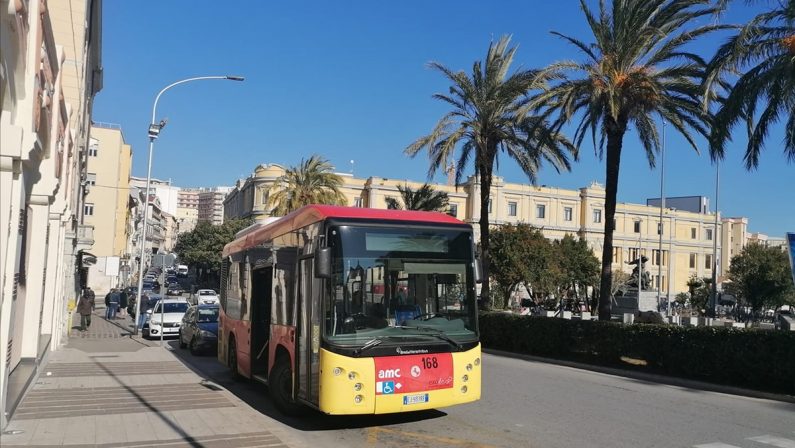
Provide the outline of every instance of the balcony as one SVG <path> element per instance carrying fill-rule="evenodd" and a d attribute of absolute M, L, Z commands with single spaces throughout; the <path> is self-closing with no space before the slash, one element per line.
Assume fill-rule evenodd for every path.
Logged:
<path fill-rule="evenodd" d="M 76 237 L 77 241 L 77 250 L 86 250 L 92 248 L 95 241 L 94 238 L 94 225 L 78 225 Z"/>

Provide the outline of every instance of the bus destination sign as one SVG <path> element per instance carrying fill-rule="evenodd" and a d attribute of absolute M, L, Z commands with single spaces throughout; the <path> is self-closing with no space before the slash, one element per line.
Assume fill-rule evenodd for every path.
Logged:
<path fill-rule="evenodd" d="M 453 362 L 451 353 L 433 353 L 435 354 L 400 356 L 380 357 L 375 357 L 376 383 L 376 395 L 382 395 L 412 393 L 451 388 L 453 387 Z"/>

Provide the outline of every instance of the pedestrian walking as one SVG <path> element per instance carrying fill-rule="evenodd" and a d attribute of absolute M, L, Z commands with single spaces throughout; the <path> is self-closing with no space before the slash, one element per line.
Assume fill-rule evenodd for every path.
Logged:
<path fill-rule="evenodd" d="M 81 316 L 80 331 L 86 332 L 91 323 L 91 314 L 94 307 L 94 293 L 88 289 L 81 295 L 76 308 L 78 313 Z"/>
<path fill-rule="evenodd" d="M 109 319 L 116 319 L 119 306 L 120 298 L 119 292 L 115 287 L 111 291 L 109 300 L 110 306 L 110 312 Z"/>
<path fill-rule="evenodd" d="M 105 299 L 105 304 L 106 308 L 105 313 L 105 318 L 108 319 L 110 318 L 111 308 L 110 301 L 111 291 L 110 291 L 106 294 Z"/>
<path fill-rule="evenodd" d="M 137 315 L 136 314 L 137 320 L 137 328 L 142 329 L 144 324 L 146 320 L 146 314 L 147 304 L 149 300 L 149 296 L 146 294 L 142 294 L 140 303 L 136 304 L 138 308 Z"/>
<path fill-rule="evenodd" d="M 92 304 L 92 312 L 95 308 L 95 294 L 93 290 L 88 286 L 84 289 L 84 290 L 83 294 L 89 298 Z"/>
<path fill-rule="evenodd" d="M 128 295 L 125 289 L 122 289 L 119 293 L 119 314 L 122 318 L 126 317 L 126 310 L 128 306 Z"/>

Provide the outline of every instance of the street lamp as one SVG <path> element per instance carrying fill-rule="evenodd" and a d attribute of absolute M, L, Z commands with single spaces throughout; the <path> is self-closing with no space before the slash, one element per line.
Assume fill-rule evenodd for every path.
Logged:
<path fill-rule="evenodd" d="M 158 102 L 162 94 L 168 90 L 178 85 L 194 81 L 205 80 L 220 80 L 243 81 L 245 78 L 241 76 L 206 76 L 189 78 L 177 81 L 163 88 L 157 95 L 153 104 L 152 115 L 148 131 L 149 142 L 148 167 L 146 182 L 143 216 L 141 234 L 140 257 L 138 279 L 137 299 L 136 306 L 138 310 L 136 314 L 136 322 L 134 322 L 134 334 L 138 335 L 138 320 L 140 319 L 144 264 L 145 247 L 150 200 L 149 200 L 153 151 L 154 143 L 166 123 L 166 119 L 156 123 L 156 111 Z M 161 347 L 164 325 L 162 313 L 163 311 L 163 306 L 161 306 Z"/>
<path fill-rule="evenodd" d="M 659 246 L 656 261 L 658 266 L 657 289 L 657 309 L 660 310 L 661 298 L 661 290 L 663 285 L 662 278 L 663 244 L 663 231 L 664 227 L 663 222 L 663 213 L 665 206 L 664 184 L 665 176 L 665 119 L 662 122 L 662 138 L 661 161 L 660 184 L 660 198 L 661 198 L 658 230 L 659 238 Z M 670 311 L 667 309 L 667 315 L 670 315 Z M 669 302 L 667 306 L 671 306 Z"/>

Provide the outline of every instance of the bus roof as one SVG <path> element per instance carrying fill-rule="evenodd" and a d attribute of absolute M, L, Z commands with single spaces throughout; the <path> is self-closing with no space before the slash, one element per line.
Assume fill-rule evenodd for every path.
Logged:
<path fill-rule="evenodd" d="M 239 237 L 226 245 L 223 252 L 224 257 L 288 232 L 292 229 L 297 229 L 329 218 L 356 219 L 365 219 L 462 225 L 465 223 L 447 214 L 436 212 L 414 211 L 335 206 L 327 205 L 307 205 L 275 221 L 252 226 L 238 233 Z"/>

